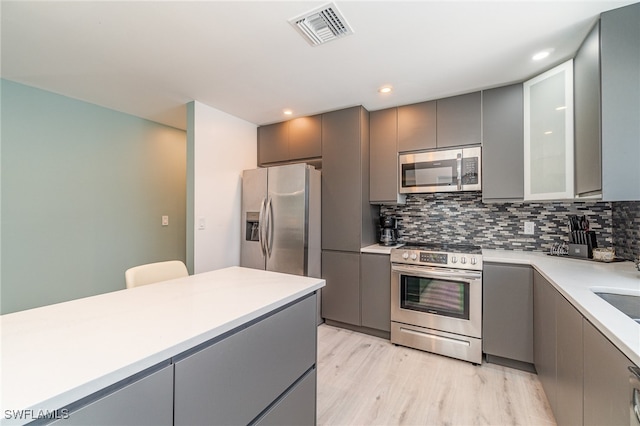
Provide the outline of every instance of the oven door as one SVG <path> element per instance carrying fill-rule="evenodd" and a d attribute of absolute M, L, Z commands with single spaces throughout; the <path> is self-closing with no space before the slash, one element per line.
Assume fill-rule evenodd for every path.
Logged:
<path fill-rule="evenodd" d="M 397 264 L 392 264 L 391 289 L 391 321 L 472 337 L 481 338 L 481 311 L 482 275 L 480 271 L 453 270 L 453 269 Z"/>

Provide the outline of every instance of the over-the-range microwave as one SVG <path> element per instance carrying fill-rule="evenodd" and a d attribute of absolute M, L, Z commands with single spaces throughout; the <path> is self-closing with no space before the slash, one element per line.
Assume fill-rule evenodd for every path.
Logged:
<path fill-rule="evenodd" d="M 399 159 L 399 193 L 421 193 L 467 191 L 481 191 L 481 146 L 400 154 Z"/>

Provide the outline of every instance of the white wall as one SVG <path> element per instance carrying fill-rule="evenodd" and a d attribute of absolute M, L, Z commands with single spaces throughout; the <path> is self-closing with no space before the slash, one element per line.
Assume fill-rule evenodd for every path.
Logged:
<path fill-rule="evenodd" d="M 193 171 L 194 175 L 193 188 L 193 273 L 199 273 L 236 265 L 240 264 L 241 208 L 241 178 L 243 170 L 255 168 L 257 164 L 257 125 L 248 122 L 198 102 L 193 103 L 193 121 L 189 127 L 193 129 Z M 205 220 L 205 230 L 199 229 L 200 218 Z"/>

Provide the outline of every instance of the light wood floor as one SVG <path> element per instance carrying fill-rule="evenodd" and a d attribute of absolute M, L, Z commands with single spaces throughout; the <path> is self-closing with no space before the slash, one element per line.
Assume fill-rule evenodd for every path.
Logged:
<path fill-rule="evenodd" d="M 479 366 L 445 357 L 394 345 L 386 340 L 322 324 L 318 329 L 318 390 L 317 421 L 319 425 L 556 425 L 537 375 L 486 363 Z"/>

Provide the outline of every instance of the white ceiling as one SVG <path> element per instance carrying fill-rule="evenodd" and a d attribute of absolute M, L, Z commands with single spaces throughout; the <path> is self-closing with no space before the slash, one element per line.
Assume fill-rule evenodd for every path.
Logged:
<path fill-rule="evenodd" d="M 1 77 L 184 129 L 186 125 L 186 103 L 195 100 L 259 125 L 285 120 L 282 109 L 291 108 L 298 117 L 362 104 L 369 111 L 443 97 L 522 81 L 573 56 L 600 12 L 635 2 L 631 1 L 339 1 L 334 1 L 356 34 L 313 48 L 291 26 L 287 20 L 328 2 L 324 1 L 199 1 L 90 1 L 1 1 Z M 542 49 L 555 49 L 549 58 L 534 63 L 530 56 Z M 382 95 L 376 89 L 388 83 L 394 87 L 392 94 Z"/>

